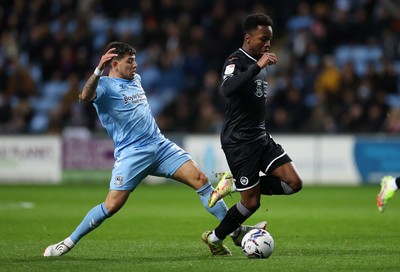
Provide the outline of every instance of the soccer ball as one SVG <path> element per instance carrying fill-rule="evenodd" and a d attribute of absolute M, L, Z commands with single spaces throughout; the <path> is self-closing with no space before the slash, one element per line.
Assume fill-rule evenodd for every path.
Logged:
<path fill-rule="evenodd" d="M 246 233 L 242 240 L 241 244 L 243 253 L 249 258 L 269 258 L 272 253 L 274 249 L 274 242 L 273 238 L 270 233 L 265 230 L 261 229 L 253 229 Z"/>

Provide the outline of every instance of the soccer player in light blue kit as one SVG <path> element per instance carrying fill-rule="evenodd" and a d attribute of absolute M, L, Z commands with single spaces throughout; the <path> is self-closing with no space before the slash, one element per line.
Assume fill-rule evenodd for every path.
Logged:
<path fill-rule="evenodd" d="M 60 256 L 68 252 L 78 243 L 81 238 L 96 228 L 105 220 L 117 212 L 126 202 L 130 194 L 146 176 L 151 175 L 171 178 L 189 186 L 196 190 L 204 207 L 220 221 L 224 218 L 227 211 L 225 203 L 221 200 L 212 208 L 208 208 L 208 199 L 214 188 L 189 154 L 165 137 L 160 131 L 154 119 L 144 91 L 141 85 L 141 77 L 136 73 L 137 65 L 135 59 L 136 50 L 131 46 L 122 42 L 113 42 L 108 45 L 106 52 L 102 57 L 94 73 L 88 80 L 84 86 L 80 97 L 81 101 L 92 101 L 101 122 L 114 142 L 114 153 L 115 161 L 108 194 L 104 202 L 90 210 L 72 234 L 61 242 L 48 246 L 43 253 L 44 257 Z M 265 228 L 266 222 L 261 222 L 254 226 L 242 226 L 232 233 L 232 239 L 241 239 L 247 231 L 253 228 Z M 225 247 L 215 252 L 215 255 L 230 255 L 230 251 Z M 101 76 L 102 72 L 107 65 L 110 65 L 110 71 L 108 76 Z"/>

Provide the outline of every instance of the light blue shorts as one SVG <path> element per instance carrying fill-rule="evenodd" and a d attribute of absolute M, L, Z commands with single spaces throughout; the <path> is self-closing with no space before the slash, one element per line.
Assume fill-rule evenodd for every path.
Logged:
<path fill-rule="evenodd" d="M 132 148 L 128 147 L 122 150 L 121 154 L 117 158 L 115 162 L 110 183 L 110 190 L 128 190 L 133 191 L 141 182 L 145 178 L 150 175 L 169 178 L 187 161 L 191 159 L 190 155 L 184 150 L 168 139 L 146 146 L 138 148 Z"/>

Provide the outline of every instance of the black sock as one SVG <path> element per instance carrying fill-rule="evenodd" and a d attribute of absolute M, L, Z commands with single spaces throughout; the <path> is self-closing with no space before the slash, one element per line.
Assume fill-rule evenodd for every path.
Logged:
<path fill-rule="evenodd" d="M 245 207 L 244 208 L 243 204 L 240 202 L 235 205 L 231 207 L 228 211 L 226 215 L 219 225 L 215 230 L 215 234 L 218 238 L 222 240 L 226 238 L 229 234 L 236 230 L 246 219 L 250 217 L 253 212 L 252 212 Z"/>
<path fill-rule="evenodd" d="M 279 178 L 272 176 L 260 176 L 260 180 L 261 194 L 264 195 L 282 195 L 286 194 L 282 186 L 281 180 Z"/>

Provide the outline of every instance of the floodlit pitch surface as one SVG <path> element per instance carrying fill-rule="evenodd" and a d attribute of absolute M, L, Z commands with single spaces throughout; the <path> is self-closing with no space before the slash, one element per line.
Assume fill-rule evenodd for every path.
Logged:
<path fill-rule="evenodd" d="M 188 271 L 192 272 L 217 271 L 383 271 L 400 271 L 400 192 L 390 202 L 385 212 L 381 214 L 377 211 L 375 199 L 379 186 L 341 187 L 305 187 L 298 195 L 263 197 L 261 207 L 246 223 L 253 224 L 263 220 L 268 220 L 268 228 L 275 240 L 275 251 L 269 259 L 248 260 L 229 238 L 226 243 L 233 253 L 233 257 L 213 257 L 200 238 L 202 232 L 216 226 L 218 221 L 204 210 L 195 192 L 188 187 L 173 183 L 164 185 L 141 185 L 132 195 L 122 210 L 104 223 L 95 231 L 86 236 L 72 251 L 62 257 L 44 258 L 41 254 L 45 246 L 57 242 L 73 231 L 89 209 L 102 202 L 107 192 L 106 185 L 18 186 L 0 185 L 0 271 Z M 238 194 L 225 198 L 229 207 L 239 200 Z"/>

